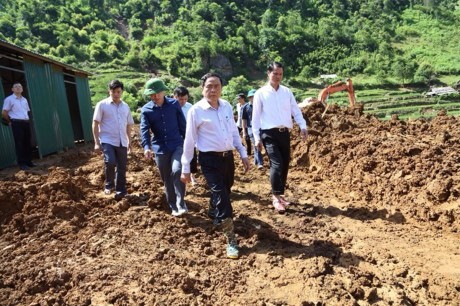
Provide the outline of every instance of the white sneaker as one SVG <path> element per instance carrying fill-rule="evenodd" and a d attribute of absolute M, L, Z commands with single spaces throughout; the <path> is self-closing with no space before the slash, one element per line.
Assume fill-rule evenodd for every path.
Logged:
<path fill-rule="evenodd" d="M 172 212 L 172 216 L 179 217 L 177 216 L 181 216 L 182 215 L 178 212 L 180 211 L 174 210 Z"/>
<path fill-rule="evenodd" d="M 110 195 L 111 193 L 111 189 L 106 189 L 108 188 L 104 189 L 104 194 L 106 195 Z"/>
<path fill-rule="evenodd" d="M 188 211 L 187 207 L 183 208 L 179 208 L 178 210 L 178 213 L 181 215 L 189 213 L 188 212 Z"/>
<path fill-rule="evenodd" d="M 183 209 L 185 208 L 180 208 L 177 210 L 173 210 L 172 212 L 172 216 L 178 217 L 188 213 L 188 209 L 187 208 Z"/>

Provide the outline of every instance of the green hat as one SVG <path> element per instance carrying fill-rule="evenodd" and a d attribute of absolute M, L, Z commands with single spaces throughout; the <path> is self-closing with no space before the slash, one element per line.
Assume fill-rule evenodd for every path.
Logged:
<path fill-rule="evenodd" d="M 251 89 L 248 93 L 248 98 L 254 96 L 256 92 L 256 90 L 255 89 Z"/>
<path fill-rule="evenodd" d="M 153 78 L 153 79 L 148 80 L 145 85 L 144 95 L 150 95 L 158 93 L 169 89 L 165 86 L 165 85 L 161 79 L 157 78 Z"/>

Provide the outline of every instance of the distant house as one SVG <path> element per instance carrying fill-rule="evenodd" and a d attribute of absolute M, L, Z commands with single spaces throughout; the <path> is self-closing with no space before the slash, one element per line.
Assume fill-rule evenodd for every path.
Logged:
<path fill-rule="evenodd" d="M 458 93 L 454 88 L 450 87 L 439 87 L 437 88 L 431 88 L 431 90 L 424 95 L 429 96 L 438 96 L 447 95 L 455 93 Z"/>
<path fill-rule="evenodd" d="M 35 154 L 40 157 L 56 152 L 62 151 L 75 146 L 76 142 L 92 141 L 91 123 L 92 119 L 92 108 L 88 80 L 89 73 L 78 69 L 7 42 L 0 39 L 0 107 L 4 106 L 4 98 L 12 93 L 11 89 L 14 82 L 20 82 L 24 88 L 23 94 L 28 100 L 31 108 L 32 146 L 35 150 Z M 0 169 L 16 164 L 13 137 L 10 127 L 0 125 Z"/>

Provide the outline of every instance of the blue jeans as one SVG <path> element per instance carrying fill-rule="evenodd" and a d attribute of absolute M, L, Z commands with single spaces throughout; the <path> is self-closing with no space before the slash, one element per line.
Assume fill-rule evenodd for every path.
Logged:
<path fill-rule="evenodd" d="M 186 209 L 185 200 L 184 202 L 185 192 L 185 184 L 180 180 L 181 172 L 181 156 L 183 152 L 183 147 L 179 145 L 174 152 L 169 152 L 161 154 L 155 154 L 155 160 L 160 173 L 161 178 L 164 184 L 166 198 L 169 205 L 172 210 L 177 211 L 179 208 Z"/>
<path fill-rule="evenodd" d="M 218 225 L 224 219 L 233 217 L 233 212 L 230 197 L 231 188 L 234 182 L 234 174 L 235 170 L 233 153 L 223 157 L 214 155 L 208 152 L 199 152 L 198 157 L 202 172 L 207 182 L 207 184 L 211 191 L 211 196 L 209 204 L 208 216 L 213 219 L 213 224 Z"/>
<path fill-rule="evenodd" d="M 127 148 L 122 146 L 117 147 L 106 143 L 101 144 L 104 156 L 105 170 L 105 189 L 112 189 L 115 187 L 115 192 L 127 194 L 126 183 L 127 155 Z M 116 167 L 116 173 L 114 172 Z"/>
<path fill-rule="evenodd" d="M 253 136 L 252 132 L 249 136 L 253 145 L 254 145 L 254 163 L 256 166 L 263 165 L 263 157 L 261 152 L 257 147 L 255 144 L 254 134 Z"/>

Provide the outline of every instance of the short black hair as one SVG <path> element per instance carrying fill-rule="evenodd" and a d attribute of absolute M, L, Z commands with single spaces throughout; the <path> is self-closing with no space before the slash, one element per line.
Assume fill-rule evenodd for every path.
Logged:
<path fill-rule="evenodd" d="M 273 61 L 275 62 L 270 63 L 267 68 L 268 73 L 269 72 L 271 72 L 276 68 L 283 68 L 284 70 L 283 64 L 282 64 L 279 62 Z"/>
<path fill-rule="evenodd" d="M 176 96 L 181 97 L 186 95 L 189 96 L 189 92 L 187 88 L 183 86 L 179 86 L 175 88 L 173 93 L 175 97 Z"/>
<path fill-rule="evenodd" d="M 109 90 L 115 90 L 117 88 L 121 88 L 121 90 L 124 90 L 124 86 L 122 82 L 118 80 L 113 80 L 109 82 L 108 86 Z"/>
<path fill-rule="evenodd" d="M 200 81 L 201 87 L 204 87 L 204 85 L 207 79 L 211 77 L 217 77 L 220 81 L 221 85 L 223 85 L 223 81 L 220 75 L 216 73 L 212 72 L 208 72 L 210 73 L 206 73 L 203 77 L 201 77 Z"/>

